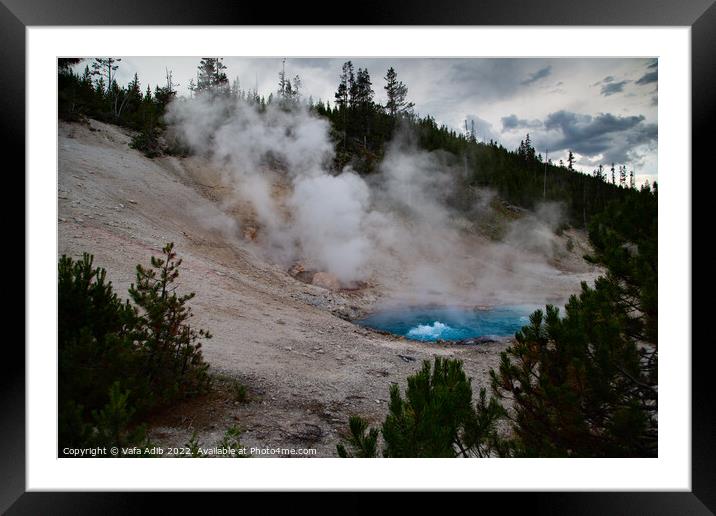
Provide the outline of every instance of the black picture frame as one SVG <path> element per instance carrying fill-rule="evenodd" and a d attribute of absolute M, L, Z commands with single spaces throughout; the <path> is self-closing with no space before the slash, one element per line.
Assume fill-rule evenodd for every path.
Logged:
<path fill-rule="evenodd" d="M 692 59 L 692 151 L 694 171 L 702 163 L 713 169 L 710 159 L 716 103 L 716 5 L 713 0 L 608 0 L 577 2 L 566 0 L 527 2 L 516 0 L 471 1 L 467 0 L 419 1 L 408 4 L 385 0 L 362 5 L 349 21 L 357 25 L 467 25 L 690 26 Z M 306 5 L 286 5 L 270 11 L 261 6 L 218 0 L 152 0 L 115 2 L 95 0 L 0 0 L 0 101 L 3 146 L 19 158 L 16 165 L 4 169 L 21 183 L 16 191 L 24 191 L 25 108 L 25 29 L 29 26 L 56 25 L 279 25 L 296 23 L 342 25 L 336 4 L 316 2 Z M 486 499 L 510 497 L 509 508 L 524 504 L 531 512 L 555 514 L 712 514 L 716 509 L 716 406 L 711 385 L 711 351 L 708 339 L 697 339 L 693 332 L 692 361 L 692 492 L 479 494 Z M 0 361 L 0 458 L 0 510 L 9 514 L 124 513 L 147 507 L 147 494 L 105 493 L 25 493 L 25 352 L 16 339 L 3 343 L 7 356 Z M 696 282 L 692 288 L 692 321 L 708 319 L 709 304 L 695 302 L 707 292 L 709 282 Z M 160 503 L 165 514 L 175 507 L 187 508 L 184 495 L 164 494 Z M 704 195 L 713 176 L 705 170 L 694 193 Z M 692 250 L 692 274 L 711 255 Z M 692 235 L 713 233 L 700 225 L 709 223 L 693 215 Z M 362 499 L 344 506 L 367 509 L 374 503 Z M 54 180 L 54 171 L 48 171 L 48 180 Z M 422 504 L 419 495 L 411 503 Z M 23 254 L 26 233 L 23 226 Z M 324 19 L 333 12 L 334 20 Z M 693 206 L 700 204 L 693 197 Z"/>

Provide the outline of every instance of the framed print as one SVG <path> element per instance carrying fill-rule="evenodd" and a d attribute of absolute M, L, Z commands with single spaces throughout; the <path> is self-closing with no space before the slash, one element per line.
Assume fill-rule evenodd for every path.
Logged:
<path fill-rule="evenodd" d="M 695 344 L 692 323 L 709 303 L 697 303 L 691 277 L 702 254 L 692 252 L 692 210 L 693 169 L 707 153 L 713 110 L 714 6 L 707 0 L 683 6 L 671 1 L 654 8 L 637 1 L 580 9 L 554 2 L 518 9 L 509 2 L 414 8 L 405 13 L 390 5 L 342 24 L 292 25 L 292 8 L 269 20 L 218 2 L 197 6 L 148 2 L 141 11 L 80 2 L 70 11 L 37 2 L 3 2 L 3 103 L 8 147 L 24 161 L 26 202 L 26 349 L 9 366 L 3 391 L 5 464 L 3 508 L 19 514 L 71 509 L 83 491 L 529 491 L 524 501 L 549 513 L 625 511 L 635 506 L 657 513 L 709 513 L 714 507 L 713 413 L 706 346 Z M 144 503 L 142 495 L 130 495 L 118 510 L 116 494 L 93 494 L 82 507 L 125 511 Z"/>

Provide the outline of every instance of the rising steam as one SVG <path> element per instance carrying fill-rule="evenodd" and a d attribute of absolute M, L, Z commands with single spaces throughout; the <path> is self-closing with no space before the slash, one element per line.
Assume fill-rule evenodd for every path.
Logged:
<path fill-rule="evenodd" d="M 179 99 L 170 104 L 166 118 L 175 137 L 196 154 L 208 158 L 232 192 L 224 206 L 247 205 L 251 207 L 251 220 L 238 220 L 239 224 L 257 226 L 256 242 L 269 257 L 287 268 L 300 261 L 307 269 L 330 272 L 344 285 L 357 281 L 376 281 L 395 297 L 420 302 L 436 301 L 473 302 L 543 301 L 554 288 L 544 286 L 560 274 L 548 262 L 554 257 L 556 242 L 553 230 L 559 219 L 559 210 L 551 206 L 511 224 L 502 243 L 494 242 L 475 232 L 480 222 L 490 213 L 493 194 L 487 190 L 471 191 L 469 210 L 453 210 L 463 168 L 453 155 L 421 151 L 404 134 L 391 143 L 377 172 L 363 179 L 348 167 L 337 173 L 332 170 L 333 149 L 328 122 L 309 113 L 303 106 L 285 110 L 271 103 L 263 113 L 246 102 L 200 95 L 191 99 Z M 570 279 L 568 291 L 574 290 L 575 278 Z"/>

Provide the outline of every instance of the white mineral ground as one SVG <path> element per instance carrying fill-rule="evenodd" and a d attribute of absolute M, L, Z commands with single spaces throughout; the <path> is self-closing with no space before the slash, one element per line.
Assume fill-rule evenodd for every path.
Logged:
<path fill-rule="evenodd" d="M 336 291 L 303 282 L 288 273 L 289 266 L 271 263 L 252 241 L 258 229 L 250 224 L 251 210 L 242 204 L 225 205 L 228 188 L 220 183 L 220 175 L 201 159 L 165 157 L 152 160 L 129 148 L 130 134 L 117 127 L 93 121 L 88 125 L 59 122 L 58 253 L 78 257 L 85 251 L 94 254 L 96 266 L 105 267 L 116 291 L 125 299 L 138 263 L 147 264 L 166 242 L 173 241 L 183 263 L 179 280 L 179 292 L 194 291 L 192 325 L 210 330 L 214 337 L 205 343 L 203 353 L 213 372 L 231 376 L 247 386 L 251 401 L 243 404 L 221 396 L 211 396 L 170 409 L 151 420 L 150 437 L 157 445 L 184 445 L 195 429 L 202 446 L 214 446 L 229 426 L 237 423 L 243 431 L 241 443 L 249 447 L 315 447 L 319 456 L 333 456 L 351 414 L 360 414 L 377 424 L 387 413 L 388 389 L 394 381 L 404 387 L 406 377 L 418 371 L 422 361 L 437 355 L 462 359 L 475 391 L 490 384 L 488 374 L 510 342 L 464 347 L 415 342 L 366 330 L 346 320 L 380 305 L 403 281 L 399 262 L 393 269 L 375 270 L 364 289 Z M 476 277 L 495 275 L 496 268 L 522 286 L 519 299 L 501 299 L 525 302 L 562 301 L 579 290 L 580 281 L 592 281 L 599 271 L 581 260 L 588 247 L 584 233 L 570 229 L 555 239 L 561 250 L 548 266 L 530 267 L 530 255 L 525 250 L 521 263 L 490 259 L 490 254 L 470 251 L 489 247 L 489 239 L 473 234 L 455 251 L 465 253 L 464 297 L 456 287 L 451 293 L 454 303 L 470 303 Z M 440 297 L 440 292 L 425 292 L 422 301 Z M 232 224 L 232 217 L 242 223 L 242 230 Z M 571 251 L 566 251 L 568 237 L 574 244 Z M 487 292 L 483 301 L 495 302 Z M 330 288 L 330 277 L 320 281 Z"/>

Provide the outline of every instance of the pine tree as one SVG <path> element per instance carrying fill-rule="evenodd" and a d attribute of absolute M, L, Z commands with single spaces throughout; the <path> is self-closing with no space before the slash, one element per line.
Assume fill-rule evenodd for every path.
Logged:
<path fill-rule="evenodd" d="M 187 323 L 192 314 L 186 303 L 194 297 L 194 292 L 179 297 L 174 291 L 173 284 L 179 276 L 179 270 L 182 260 L 177 258 L 171 242 L 162 249 L 163 258 L 151 257 L 151 269 L 137 264 L 136 283 L 129 288 L 130 297 L 141 310 L 138 320 L 138 338 L 147 352 L 146 372 L 153 391 L 171 399 L 202 391 L 206 387 L 208 380 L 206 373 L 208 365 L 203 361 L 200 338 L 210 339 L 211 335 L 208 331 L 201 329 L 197 331 Z"/>
<path fill-rule="evenodd" d="M 81 62 L 84 58 L 58 58 L 57 63 L 58 65 L 58 69 L 60 72 L 67 71 L 72 67 L 77 64 Z"/>
<path fill-rule="evenodd" d="M 370 128 L 370 119 L 373 109 L 373 104 L 374 92 L 372 88 L 372 84 L 368 70 L 359 68 L 356 76 L 354 100 L 354 104 L 358 120 L 358 132 L 363 135 L 364 147 Z"/>
<path fill-rule="evenodd" d="M 343 146 L 344 152 L 346 149 L 348 134 L 348 129 L 349 109 L 351 109 L 353 104 L 353 96 L 355 92 L 355 79 L 352 62 L 348 61 L 343 64 L 338 88 L 334 96 L 336 109 L 339 112 L 342 124 L 341 125 Z"/>
<path fill-rule="evenodd" d="M 181 85 L 178 83 L 174 83 L 173 76 L 173 71 L 165 67 L 166 80 L 165 91 L 170 95 L 174 95 L 176 92 L 176 88 Z"/>
<path fill-rule="evenodd" d="M 574 167 L 573 167 L 575 160 L 574 156 L 571 150 L 570 150 L 568 154 L 568 160 L 567 158 L 568 167 L 567 167 L 570 171 L 574 170 Z"/>
<path fill-rule="evenodd" d="M 611 165 L 611 181 L 614 186 L 616 184 L 615 175 L 615 165 L 613 162 Z"/>
<path fill-rule="evenodd" d="M 107 78 L 103 86 L 107 88 L 106 93 L 109 93 L 109 91 L 115 81 L 115 76 L 114 72 L 119 68 L 117 63 L 121 61 L 121 58 L 116 58 L 108 57 L 106 58 L 96 58 L 92 64 L 92 74 L 101 78 Z"/>
<path fill-rule="evenodd" d="M 93 257 L 85 253 L 79 262 L 62 255 L 58 268 L 58 371 L 59 441 L 60 449 L 67 446 L 104 446 L 136 443 L 142 439 L 140 428 L 130 431 L 129 427 L 154 407 L 200 392 L 208 385 L 207 365 L 203 360 L 198 339 L 212 337 L 206 330 L 195 330 L 187 323 L 192 311 L 185 304 L 194 294 L 178 297 L 173 283 L 177 278 L 180 261 L 176 259 L 171 243 L 164 248 L 164 259 L 152 258 L 153 270 L 137 266 L 137 286 L 131 286 L 130 293 L 137 305 L 121 301 L 106 278 L 106 270 L 93 267 Z"/>
<path fill-rule="evenodd" d="M 516 336 L 517 343 L 502 354 L 499 370 L 491 373 L 493 391 L 510 399 L 508 415 L 515 437 L 510 447 L 516 456 L 645 457 L 656 456 L 658 449 L 657 426 L 658 388 L 657 214 L 658 206 L 656 193 L 645 188 L 610 204 L 589 223 L 589 238 L 594 251 L 587 260 L 606 266 L 608 273 L 596 280 L 593 287 L 583 283 L 581 293 L 571 297 L 561 317 L 557 308 L 548 305 L 545 312 L 539 310 L 532 314 L 530 321 Z"/>
<path fill-rule="evenodd" d="M 348 108 L 349 85 L 353 80 L 352 63 L 348 60 L 343 66 L 341 75 L 340 75 L 338 88 L 334 96 L 336 108 L 339 110 L 344 110 Z"/>
<path fill-rule="evenodd" d="M 285 68 L 285 58 L 282 64 L 282 69 L 279 73 L 279 82 L 277 94 L 278 94 L 282 108 L 290 108 L 296 106 L 300 99 L 300 90 L 302 82 L 298 74 L 296 75 L 292 81 L 286 77 Z"/>
<path fill-rule="evenodd" d="M 214 93 L 229 93 L 229 81 L 224 71 L 227 67 L 223 63 L 223 58 L 202 58 L 197 68 L 198 70 L 196 92 L 201 92 L 208 91 Z"/>
<path fill-rule="evenodd" d="M 384 87 L 387 96 L 386 107 L 387 112 L 394 121 L 399 115 L 410 112 L 415 104 L 407 101 L 407 96 L 408 88 L 403 82 L 398 80 L 394 68 L 390 67 L 385 77 L 386 84 Z"/>
<path fill-rule="evenodd" d="M 290 80 L 286 78 L 285 71 L 285 63 L 286 59 L 284 58 L 282 61 L 282 68 L 279 74 L 279 81 L 277 93 L 280 99 L 285 100 L 289 95 L 290 97 L 291 87 Z"/>
<path fill-rule="evenodd" d="M 511 447 L 515 456 L 540 457 L 606 457 L 655 456 L 657 450 L 656 427 L 656 389 L 648 372 L 640 366 L 640 353 L 634 341 L 628 335 L 629 319 L 619 305 L 622 293 L 617 283 L 603 277 L 591 288 L 584 283 L 579 297 L 573 295 L 566 307 L 566 317 L 560 317 L 558 309 L 548 305 L 545 315 L 540 309 L 530 316 L 530 324 L 516 334 L 517 343 L 502 353 L 499 371 L 491 371 L 493 389 L 498 395 L 512 400 L 508 414 L 514 435 Z"/>
<path fill-rule="evenodd" d="M 525 140 L 520 142 L 520 145 L 517 151 L 518 156 L 526 161 L 530 162 L 537 161 L 536 151 L 532 145 L 529 133 L 527 134 Z"/>
<path fill-rule="evenodd" d="M 378 436 L 383 435 L 383 457 L 483 457 L 508 454 L 508 450 L 505 442 L 498 436 L 497 423 L 504 414 L 504 410 L 493 396 L 488 401 L 486 390 L 481 388 L 477 403 L 473 404 L 471 381 L 465 374 L 460 360 L 435 357 L 434 363 L 425 360 L 420 371 L 408 378 L 404 399 L 397 384 L 391 385 L 389 411 L 380 430 L 369 428 L 366 421 L 358 417 L 351 417 L 349 421 L 350 432 L 346 443 L 337 445 L 338 455 L 342 457 L 375 457 L 378 453 Z"/>

